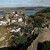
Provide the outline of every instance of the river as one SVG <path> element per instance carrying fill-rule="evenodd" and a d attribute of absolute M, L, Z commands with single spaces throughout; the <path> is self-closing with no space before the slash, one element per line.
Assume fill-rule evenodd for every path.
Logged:
<path fill-rule="evenodd" d="M 24 11 L 24 14 L 27 15 L 32 15 L 38 12 L 36 11 Z M 1 12 L 0 15 L 0 17 L 3 17 L 4 16 Z M 13 12 L 6 12 L 11 14 Z"/>
<path fill-rule="evenodd" d="M 36 11 L 25 11 L 24 13 L 27 15 L 32 15 L 38 12 Z"/>

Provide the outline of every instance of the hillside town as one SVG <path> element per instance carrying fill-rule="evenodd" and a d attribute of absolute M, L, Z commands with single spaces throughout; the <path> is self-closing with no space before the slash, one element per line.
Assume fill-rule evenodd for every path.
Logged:
<path fill-rule="evenodd" d="M 50 50 L 50 0 L 0 0 L 0 50 Z"/>
<path fill-rule="evenodd" d="M 0 48 L 4 48 L 4 47 L 10 47 L 9 49 L 11 50 L 13 48 L 14 50 L 15 48 L 13 48 L 13 47 L 16 47 L 17 50 L 27 50 L 27 49 L 31 44 L 33 42 L 33 40 L 35 40 L 36 39 L 41 31 L 41 30 L 44 30 L 45 28 L 49 28 L 49 22 L 48 22 L 48 18 L 46 18 L 47 17 L 39 13 L 39 14 L 36 14 L 36 15 L 34 14 L 34 15 L 31 15 L 30 16 L 25 14 L 23 10 L 12 11 L 12 12 L 0 12 L 1 13 L 4 15 L 0 16 Z M 20 47 L 19 46 L 20 46 Z M 12 47 L 12 48 L 11 47 Z M 20 49 L 19 49 L 20 48 Z"/>

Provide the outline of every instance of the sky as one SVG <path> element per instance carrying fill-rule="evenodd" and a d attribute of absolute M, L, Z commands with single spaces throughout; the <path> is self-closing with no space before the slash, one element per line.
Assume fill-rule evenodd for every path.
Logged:
<path fill-rule="evenodd" d="M 0 7 L 30 7 L 43 6 L 50 7 L 50 0 L 0 0 Z"/>

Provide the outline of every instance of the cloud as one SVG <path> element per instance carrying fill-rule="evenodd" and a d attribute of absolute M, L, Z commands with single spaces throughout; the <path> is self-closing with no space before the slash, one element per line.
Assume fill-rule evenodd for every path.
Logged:
<path fill-rule="evenodd" d="M 30 7 L 41 6 L 50 6 L 50 0 L 0 0 L 0 7 L 29 7 L 32 6 Z"/>
<path fill-rule="evenodd" d="M 34 0 L 36 1 L 33 0 L 34 7 L 35 6 L 50 6 L 50 0 Z"/>

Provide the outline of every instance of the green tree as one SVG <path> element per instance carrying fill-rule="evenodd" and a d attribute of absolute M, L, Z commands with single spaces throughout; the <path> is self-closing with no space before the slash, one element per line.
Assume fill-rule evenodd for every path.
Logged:
<path fill-rule="evenodd" d="M 40 29 L 42 27 L 42 23 L 44 23 L 44 19 L 42 19 L 42 18 L 38 16 L 34 18 L 34 27 L 38 27 L 38 35 L 39 33 L 39 27 Z"/>

